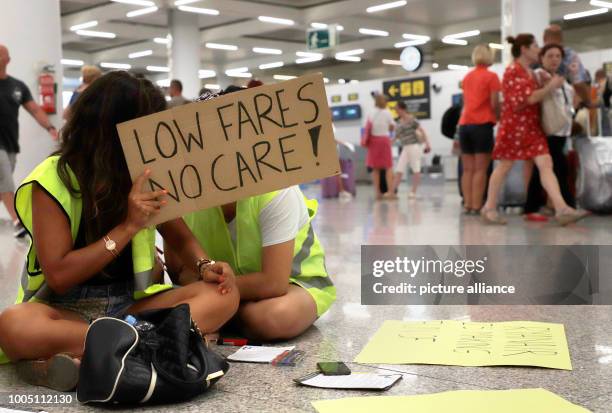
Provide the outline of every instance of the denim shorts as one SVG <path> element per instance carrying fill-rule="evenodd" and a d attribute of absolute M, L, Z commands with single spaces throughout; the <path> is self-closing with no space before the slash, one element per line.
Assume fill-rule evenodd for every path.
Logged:
<path fill-rule="evenodd" d="M 76 313 L 89 322 L 101 317 L 122 317 L 130 306 L 135 303 L 133 296 L 134 290 L 133 285 L 133 281 L 129 280 L 106 285 L 81 285 L 75 287 L 65 294 L 59 295 L 52 293 L 48 300 L 48 304 L 54 308 L 66 310 Z"/>

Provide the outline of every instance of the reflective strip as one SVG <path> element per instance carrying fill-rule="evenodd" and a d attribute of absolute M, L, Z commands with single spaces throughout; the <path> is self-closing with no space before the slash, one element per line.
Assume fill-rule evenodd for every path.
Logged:
<path fill-rule="evenodd" d="M 28 290 L 29 282 L 29 277 L 28 272 L 26 267 L 24 266 L 22 273 L 21 280 L 21 288 L 22 288 L 24 292 Z"/>
<path fill-rule="evenodd" d="M 298 253 L 294 256 L 292 264 L 292 269 L 291 276 L 295 277 L 300 275 L 302 272 L 301 268 L 302 262 L 310 256 L 311 249 L 314 244 L 315 235 L 313 230 L 312 225 L 308 224 L 309 226 L 306 238 L 303 242 L 301 247 Z"/>
<path fill-rule="evenodd" d="M 145 291 L 148 287 L 152 285 L 152 270 L 148 270 L 134 274 L 134 291 Z"/>
<path fill-rule="evenodd" d="M 322 289 L 333 286 L 333 284 L 329 276 L 314 276 L 310 277 L 296 277 L 296 281 L 306 289 L 314 288 L 318 289 Z"/>

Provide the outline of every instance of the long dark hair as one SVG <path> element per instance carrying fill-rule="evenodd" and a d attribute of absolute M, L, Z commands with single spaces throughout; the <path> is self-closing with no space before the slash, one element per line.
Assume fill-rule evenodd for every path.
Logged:
<path fill-rule="evenodd" d="M 82 222 L 86 242 L 91 243 L 103 236 L 111 229 L 123 221 L 127 215 L 127 199 L 132 183 L 117 131 L 116 124 L 165 109 L 166 102 L 162 92 L 148 80 L 135 77 L 124 71 L 115 71 L 107 74 L 94 81 L 79 97 L 71 108 L 71 116 L 61 132 L 61 145 L 56 154 L 60 156 L 58 164 L 58 175 L 73 196 L 81 197 L 83 202 Z M 73 171 L 78 182 L 78 189 L 72 184 L 68 171 L 68 167 Z"/>
<path fill-rule="evenodd" d="M 514 37 L 509 35 L 506 39 L 511 45 L 511 53 L 514 58 L 519 58 L 521 55 L 521 47 L 530 47 L 534 43 L 535 39 L 534 35 L 527 33 L 522 33 Z"/>

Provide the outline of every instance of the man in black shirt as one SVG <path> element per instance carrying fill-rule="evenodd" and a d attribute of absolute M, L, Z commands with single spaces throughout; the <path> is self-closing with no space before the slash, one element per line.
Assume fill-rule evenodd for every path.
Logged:
<path fill-rule="evenodd" d="M 15 167 L 16 156 L 19 151 L 18 137 L 19 133 L 18 115 L 19 107 L 23 106 L 38 123 L 42 127 L 46 129 L 54 140 L 57 140 L 57 132 L 55 128 L 50 122 L 45 112 L 35 103 L 27 86 L 21 81 L 12 77 L 7 74 L 7 66 L 10 61 L 9 51 L 5 46 L 0 44 L 0 196 L 15 225 L 15 237 L 21 237 L 25 235 L 26 231 L 17 218 L 14 207 L 14 184 L 12 175 Z"/>

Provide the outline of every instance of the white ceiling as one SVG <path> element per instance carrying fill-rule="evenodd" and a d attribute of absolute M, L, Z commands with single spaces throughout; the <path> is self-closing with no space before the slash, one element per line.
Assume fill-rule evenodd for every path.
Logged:
<path fill-rule="evenodd" d="M 200 53 L 201 69 L 212 69 L 220 73 L 229 68 L 247 66 L 254 76 L 267 82 L 273 74 L 301 75 L 309 72 L 320 71 L 333 80 L 343 78 L 363 80 L 373 78 L 394 76 L 403 74 L 401 67 L 382 65 L 381 59 L 398 59 L 401 49 L 394 48 L 392 44 L 402 41 L 403 32 L 430 36 L 432 41 L 421 47 L 425 55 L 426 70 L 431 70 L 430 63 L 437 62 L 442 70 L 449 63 L 468 64 L 472 46 L 482 42 L 500 42 L 500 0 L 407 0 L 406 6 L 376 13 L 366 13 L 366 7 L 391 1 L 390 0 L 197 0 L 188 6 L 219 9 L 219 16 L 198 15 L 201 43 Z M 174 8 L 175 0 L 151 0 L 160 8 L 156 12 L 132 18 L 126 17 L 126 13 L 143 7 L 117 3 L 107 0 L 61 0 L 64 57 L 82 60 L 94 64 L 102 62 L 129 63 L 135 71 L 147 74 L 146 65 L 167 66 L 167 46 L 153 42 L 154 37 L 165 37 L 168 33 L 168 10 Z M 566 43 L 581 51 L 608 47 L 612 42 L 612 34 L 609 29 L 612 18 L 612 10 L 604 15 L 564 23 Z M 325 59 L 318 62 L 295 65 L 295 51 L 306 51 L 305 32 L 312 22 L 343 25 L 339 46 L 325 52 Z M 567 1 L 551 0 L 551 20 L 561 21 L 563 14 L 590 9 L 588 0 Z M 80 36 L 69 30 L 71 26 L 96 19 L 99 25 L 90 29 L 117 33 L 116 39 L 103 39 Z M 474 29 L 481 30 L 481 36 L 469 38 L 469 46 L 455 46 L 443 44 L 439 40 L 445 35 Z M 335 53 L 358 48 L 366 49 L 360 63 L 339 62 L 333 58 Z M 283 26 L 257 21 L 259 14 L 295 20 L 294 26 Z M 211 50 L 203 46 L 206 41 L 240 46 L 238 51 Z M 390 33 L 389 37 L 366 36 L 359 33 L 361 27 L 384 30 Z M 283 55 L 263 55 L 252 52 L 253 47 L 281 48 Z M 284 68 L 259 70 L 257 65 L 283 60 Z M 153 50 L 153 55 L 130 60 L 127 54 L 148 49 Z M 77 77 L 78 68 L 65 66 L 66 76 Z M 215 79 L 205 79 L 206 83 L 215 83 Z M 236 83 L 243 83 L 245 79 L 236 79 Z"/>

